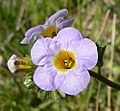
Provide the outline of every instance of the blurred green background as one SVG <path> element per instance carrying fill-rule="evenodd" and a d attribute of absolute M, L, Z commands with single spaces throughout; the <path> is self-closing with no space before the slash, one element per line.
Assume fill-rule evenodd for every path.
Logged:
<path fill-rule="evenodd" d="M 14 74 L 16 75 L 11 74 L 6 65 L 7 61 L 12 54 L 17 54 L 18 56 L 22 56 L 29 55 L 29 52 L 32 45 L 31 44 L 27 45 L 20 45 L 20 41 L 24 38 L 25 31 L 31 27 L 44 23 L 50 15 L 63 8 L 67 8 L 69 12 L 67 17 L 74 17 L 75 19 L 74 23 L 72 26 L 80 30 L 84 37 L 88 37 L 94 41 L 98 41 L 99 40 L 108 45 L 107 46 L 104 57 L 104 65 L 102 68 L 102 72 L 106 78 L 110 78 L 113 82 L 120 83 L 120 77 L 120 0 L 0 0 L 0 111 L 116 111 L 120 111 L 120 92 L 114 89 L 110 90 L 108 88 L 105 84 L 102 84 L 97 80 L 91 77 L 91 81 L 88 87 L 81 93 L 76 96 L 68 96 L 59 100 L 60 101 L 54 101 L 50 99 L 46 101 L 43 101 L 38 98 L 35 93 L 25 87 L 23 83 L 24 78 L 22 78 L 25 73 L 19 74 Z M 97 110 L 97 105 L 95 105 L 99 103 L 99 110 Z M 115 36 L 113 35 L 115 31 Z M 113 57 L 110 56 L 113 54 Z M 96 71 L 96 67 L 94 70 Z"/>

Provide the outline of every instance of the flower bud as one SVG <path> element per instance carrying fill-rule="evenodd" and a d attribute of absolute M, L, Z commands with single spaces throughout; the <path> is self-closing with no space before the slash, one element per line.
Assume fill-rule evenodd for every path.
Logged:
<path fill-rule="evenodd" d="M 11 73 L 15 73 L 17 70 L 18 69 L 16 65 L 15 64 L 16 59 L 17 61 L 17 56 L 16 55 L 12 55 L 8 61 L 7 64 L 8 67 L 11 72 Z"/>
<path fill-rule="evenodd" d="M 32 61 L 30 57 L 19 57 L 15 55 L 12 55 L 8 61 L 7 64 L 8 67 L 11 72 L 12 73 L 16 73 L 14 72 L 20 71 L 29 72 L 34 70 L 36 66 L 32 63 Z"/>

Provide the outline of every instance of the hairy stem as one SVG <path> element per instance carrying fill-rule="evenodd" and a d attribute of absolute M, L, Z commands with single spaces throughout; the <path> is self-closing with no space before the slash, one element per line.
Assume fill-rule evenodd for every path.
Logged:
<path fill-rule="evenodd" d="M 109 86 L 115 89 L 120 90 L 120 84 L 115 83 L 101 75 L 96 73 L 96 72 L 91 71 L 89 70 L 90 75 L 95 78 Z"/>

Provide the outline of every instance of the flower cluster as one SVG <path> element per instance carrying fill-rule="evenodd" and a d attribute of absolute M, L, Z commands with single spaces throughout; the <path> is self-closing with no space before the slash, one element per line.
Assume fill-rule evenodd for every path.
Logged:
<path fill-rule="evenodd" d="M 32 28 L 28 30 L 25 34 L 25 38 L 23 39 L 21 43 L 23 44 L 27 44 L 31 42 L 35 42 L 31 50 L 30 54 L 32 62 L 36 67 L 33 76 L 33 80 L 36 85 L 41 89 L 45 91 L 53 91 L 58 89 L 62 92 L 69 95 L 75 95 L 79 93 L 85 89 L 88 85 L 90 81 L 90 76 L 88 70 L 91 70 L 96 64 L 98 59 L 98 55 L 97 48 L 94 42 L 89 39 L 83 37 L 79 31 L 77 29 L 70 27 L 74 20 L 73 18 L 65 19 L 63 18 L 68 14 L 67 9 L 63 9 L 59 11 L 58 11 L 47 20 L 44 25 L 40 25 Z M 14 59 L 14 63 L 12 62 L 12 66 L 14 66 L 15 61 Z M 10 62 L 8 62 L 8 65 L 10 69 Z M 18 61 L 19 65 L 18 66 L 22 64 Z M 12 56 L 12 61 L 13 61 L 13 57 Z M 15 66 L 14 69 L 15 71 Z"/>

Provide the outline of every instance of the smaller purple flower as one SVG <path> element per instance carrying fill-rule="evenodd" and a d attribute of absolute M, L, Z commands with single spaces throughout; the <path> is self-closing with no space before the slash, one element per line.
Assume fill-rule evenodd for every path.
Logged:
<path fill-rule="evenodd" d="M 33 42 L 35 41 L 41 37 L 46 38 L 44 37 L 49 37 L 51 38 L 55 36 L 60 30 L 66 27 L 67 27 L 71 26 L 74 20 L 73 18 L 65 19 L 64 18 L 67 14 L 68 13 L 67 9 L 63 9 L 61 10 L 60 10 L 54 14 L 50 17 L 49 18 L 45 23 L 46 24 L 36 26 L 32 28 L 30 28 L 25 34 L 25 38 L 19 43 L 24 44 L 30 44 L 28 43 Z"/>
<path fill-rule="evenodd" d="M 33 76 L 33 79 L 36 85 L 43 90 L 48 91 L 52 91 L 58 89 L 64 93 L 70 95 L 75 95 L 79 93 L 85 89 L 88 85 L 90 81 L 90 76 L 88 70 L 90 70 L 96 65 L 98 58 L 97 48 L 94 42 L 86 38 L 84 39 L 79 31 L 73 28 L 65 28 L 58 32 L 57 36 L 52 39 L 50 38 L 46 38 L 38 39 L 33 46 L 31 50 L 31 56 L 32 60 L 35 65 L 38 65 L 38 67 L 35 72 Z"/>

